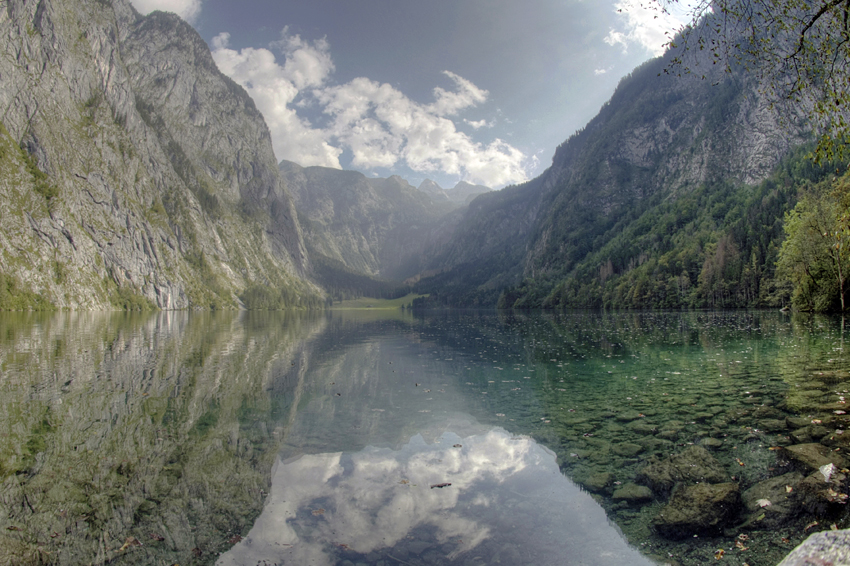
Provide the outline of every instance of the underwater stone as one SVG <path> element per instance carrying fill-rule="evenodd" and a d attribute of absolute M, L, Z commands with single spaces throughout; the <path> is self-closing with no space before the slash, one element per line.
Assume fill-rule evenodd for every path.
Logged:
<path fill-rule="evenodd" d="M 612 449 L 614 453 L 620 456 L 627 457 L 632 457 L 638 454 L 644 450 L 644 447 L 638 444 L 630 443 L 621 443 L 613 445 Z"/>
<path fill-rule="evenodd" d="M 763 481 L 746 490 L 742 495 L 744 505 L 749 513 L 747 520 L 740 528 L 744 529 L 760 529 L 780 527 L 798 515 L 801 510 L 797 501 L 797 492 L 798 486 L 804 477 L 798 472 L 792 472 Z M 769 501 L 771 505 L 761 505 L 765 501 Z M 790 486 L 791 491 L 787 491 Z"/>
<path fill-rule="evenodd" d="M 704 482 L 713 483 L 721 483 L 727 480 L 727 472 L 721 463 L 704 448 L 700 446 L 692 446 L 677 454 L 663 460 L 652 462 L 637 473 L 636 481 L 651 488 L 654 492 L 664 494 L 669 493 L 677 483 L 683 482 L 688 483 Z"/>
<path fill-rule="evenodd" d="M 816 516 L 820 517 L 845 508 L 848 500 L 848 493 L 847 476 L 842 473 L 830 473 L 828 482 L 822 471 L 818 470 L 801 481 L 797 488 L 799 504 L 802 508 Z"/>
<path fill-rule="evenodd" d="M 740 494 L 738 484 L 734 483 L 713 484 L 701 483 L 694 485 L 679 485 L 674 491 L 668 504 L 663 507 L 653 522 L 653 526 L 660 535 L 672 539 L 680 539 L 705 534 L 715 534 L 721 531 L 738 513 L 740 506 Z"/>
<path fill-rule="evenodd" d="M 655 434 L 657 431 L 657 426 L 655 425 L 639 421 L 634 421 L 627 425 L 628 429 L 639 434 L 646 435 Z"/>
<path fill-rule="evenodd" d="M 590 491 L 598 492 L 603 490 L 613 483 L 614 477 L 612 473 L 608 472 L 600 472 L 589 475 L 585 481 L 578 482 L 584 487 Z"/>
<path fill-rule="evenodd" d="M 846 468 L 848 464 L 845 458 L 819 443 L 809 443 L 789 446 L 784 448 L 779 452 L 780 456 L 788 461 L 796 464 L 808 472 L 814 471 L 826 464 L 833 463 L 839 468 Z"/>
<path fill-rule="evenodd" d="M 792 417 L 790 416 L 786 418 L 786 423 L 789 428 L 796 429 L 807 427 L 811 423 L 811 419 L 804 418 L 800 417 Z"/>
<path fill-rule="evenodd" d="M 758 421 L 758 429 L 768 432 L 774 432 L 783 431 L 787 429 L 787 424 L 785 420 L 779 419 L 765 419 Z"/>
<path fill-rule="evenodd" d="M 804 427 L 793 431 L 789 434 L 790 437 L 795 443 L 800 444 L 804 444 L 811 443 L 813 439 L 809 433 L 809 427 Z"/>
<path fill-rule="evenodd" d="M 628 483 L 615 490 L 612 496 L 614 500 L 626 501 L 631 503 L 650 500 L 653 498 L 653 494 L 649 488 L 632 483 Z"/>
<path fill-rule="evenodd" d="M 775 408 L 770 406 L 761 406 L 763 407 L 758 407 L 753 411 L 752 416 L 757 419 L 782 419 L 784 415 L 783 416 L 782 412 Z"/>
<path fill-rule="evenodd" d="M 658 433 L 657 436 L 667 439 L 671 440 L 675 440 L 678 436 L 679 432 L 678 430 L 673 430 L 667 429 L 669 430 L 663 430 Z"/>

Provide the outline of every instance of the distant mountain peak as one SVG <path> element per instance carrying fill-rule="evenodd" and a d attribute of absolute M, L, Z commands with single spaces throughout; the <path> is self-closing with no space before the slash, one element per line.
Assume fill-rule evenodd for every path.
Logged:
<path fill-rule="evenodd" d="M 418 186 L 418 190 L 429 194 L 442 192 L 444 189 L 437 183 L 430 179 L 426 179 Z"/>
<path fill-rule="evenodd" d="M 454 188 L 446 191 L 450 200 L 458 202 L 464 202 L 477 195 L 489 192 L 493 189 L 482 185 L 475 185 L 465 181 L 461 181 L 456 184 Z"/>

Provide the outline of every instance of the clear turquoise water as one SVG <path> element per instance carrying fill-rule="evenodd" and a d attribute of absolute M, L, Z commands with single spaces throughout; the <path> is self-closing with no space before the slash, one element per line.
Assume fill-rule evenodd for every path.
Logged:
<path fill-rule="evenodd" d="M 790 416 L 818 417 L 834 405 L 847 387 L 847 364 L 841 320 L 770 313 L 590 313 L 507 315 L 488 312 L 414 314 L 347 311 L 326 313 L 161 313 L 144 316 L 113 314 L 7 315 L 0 317 L 0 473 L 0 563 L 294 564 L 638 564 L 672 560 L 682 565 L 715 563 L 715 550 L 726 548 L 725 564 L 775 565 L 806 533 L 800 523 L 772 532 L 751 531 L 746 552 L 735 548 L 735 532 L 674 543 L 656 536 L 649 526 L 662 501 L 631 505 L 612 500 L 611 487 L 594 493 L 584 487 L 606 472 L 619 484 L 629 483 L 645 462 L 713 439 L 712 452 L 744 488 L 774 474 L 775 446 L 788 443 L 788 430 L 766 431 L 763 425 Z"/>

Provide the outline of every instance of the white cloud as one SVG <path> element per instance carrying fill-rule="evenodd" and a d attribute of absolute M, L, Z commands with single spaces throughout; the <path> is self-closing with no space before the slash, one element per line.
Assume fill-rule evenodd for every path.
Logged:
<path fill-rule="evenodd" d="M 342 85 L 329 85 L 329 79 L 334 69 L 327 41 L 307 42 L 284 31 L 281 40 L 265 48 L 230 49 L 228 33 L 219 34 L 212 42 L 213 56 L 221 71 L 246 88 L 269 124 L 276 156 L 302 164 L 340 168 L 339 157 L 345 149 L 352 153 L 352 166 L 363 169 L 388 168 L 402 164 L 418 172 L 441 172 L 491 186 L 520 182 L 527 178 L 527 158 L 522 152 L 498 138 L 486 145 L 477 142 L 458 130 L 452 117 L 487 100 L 489 93 L 451 71 L 443 71 L 455 86 L 450 90 L 439 87 L 433 88 L 433 102 L 426 104 L 415 102 L 389 84 L 381 84 L 364 77 L 356 78 Z M 328 123 L 320 128 L 302 116 L 309 108 L 318 109 Z M 475 129 L 489 124 L 485 121 L 472 122 L 464 120 Z M 272 49 L 277 50 L 285 59 L 279 63 Z"/>
<path fill-rule="evenodd" d="M 492 128 L 494 124 L 486 120 L 472 121 L 473 120 L 464 119 L 463 122 L 471 127 L 476 130 L 483 128 Z"/>
<path fill-rule="evenodd" d="M 146 15 L 153 11 L 157 10 L 175 13 L 188 22 L 193 23 L 199 14 L 201 9 L 201 0 L 131 0 L 132 5 L 142 14 Z"/>
<path fill-rule="evenodd" d="M 606 69 L 595 69 L 593 73 L 597 76 L 606 74 L 609 71 Z"/>
<path fill-rule="evenodd" d="M 436 103 L 425 105 L 416 103 L 388 84 L 380 84 L 365 78 L 358 78 L 346 84 L 325 89 L 317 94 L 325 112 L 334 118 L 328 133 L 352 150 L 354 167 L 388 167 L 400 161 L 417 172 L 440 172 L 465 178 L 493 186 L 522 181 L 527 177 L 524 166 L 526 159 L 523 153 L 498 138 L 486 146 L 476 142 L 458 130 L 453 122 L 442 115 L 472 105 L 481 92 L 472 85 L 464 85 L 458 93 L 449 93 L 435 89 Z"/>
<path fill-rule="evenodd" d="M 434 103 L 428 106 L 429 111 L 436 115 L 440 116 L 453 115 L 464 109 L 486 101 L 489 94 L 488 91 L 480 89 L 471 82 L 449 71 L 443 71 L 444 74 L 453 80 L 457 88 L 456 92 L 447 91 L 439 87 L 434 88 L 433 92 L 436 99 Z"/>
<path fill-rule="evenodd" d="M 305 454 L 293 460 L 276 462 L 264 508 L 246 536 L 217 559 L 216 565 L 225 566 L 273 562 L 325 566 L 341 563 L 341 549 L 346 553 L 393 555 L 423 533 L 442 547 L 446 562 L 476 562 L 492 564 L 505 547 L 532 547 L 538 563 L 564 563 L 568 548 L 569 563 L 608 566 L 626 564 L 649 564 L 612 528 L 601 507 L 587 493 L 560 473 L 553 454 L 527 437 L 517 437 L 499 428 L 482 434 L 461 437 L 449 431 L 428 444 L 420 433 L 399 449 L 368 447 L 356 453 Z M 445 489 L 428 488 L 445 482 Z"/>
<path fill-rule="evenodd" d="M 603 41 L 612 46 L 622 45 L 624 53 L 630 45 L 636 44 L 656 56 L 663 53 L 673 34 L 680 29 L 688 20 L 687 14 L 693 1 L 683 1 L 675 12 L 669 12 L 662 10 L 657 0 L 652 0 L 648 3 L 644 0 L 621 0 L 615 5 L 616 11 L 625 17 L 624 30 L 611 29 Z"/>
<path fill-rule="evenodd" d="M 237 51 L 229 48 L 229 34 L 223 33 L 214 38 L 212 45 L 212 54 L 220 70 L 245 88 L 263 114 L 271 133 L 273 146 L 278 159 L 287 159 L 305 166 L 315 165 L 340 168 L 339 157 L 343 150 L 331 146 L 325 139 L 324 133 L 299 116 L 293 106 L 304 88 L 321 86 L 334 69 L 325 42 L 320 41 L 310 45 L 296 36 L 289 38 L 285 37 L 274 45 L 282 50 L 285 60 L 283 66 L 279 65 L 273 52 L 268 49 L 247 48 Z"/>

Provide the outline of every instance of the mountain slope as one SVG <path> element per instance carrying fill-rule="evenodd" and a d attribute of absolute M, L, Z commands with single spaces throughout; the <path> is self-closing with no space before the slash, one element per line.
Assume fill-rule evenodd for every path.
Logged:
<path fill-rule="evenodd" d="M 505 288 L 514 286 L 504 306 L 540 306 L 557 285 L 573 277 L 594 278 L 601 285 L 609 275 L 626 273 L 645 262 L 652 249 L 640 249 L 626 242 L 609 257 L 594 256 L 646 212 L 664 203 L 672 204 L 700 189 L 710 193 L 725 183 L 737 188 L 764 180 L 791 150 L 809 138 L 796 112 L 781 108 L 759 95 L 759 85 L 740 68 L 727 75 L 720 70 L 709 72 L 706 80 L 665 75 L 666 59 L 660 58 L 645 64 L 623 79 L 611 99 L 588 125 L 556 149 L 552 165 L 537 180 L 474 200 L 444 252 L 432 256 L 428 267 L 441 269 L 439 276 L 421 281 L 421 290 L 438 294 L 449 304 L 493 303 Z M 702 266 L 710 242 L 701 242 L 698 249 L 691 250 L 692 260 Z M 568 306 L 602 306 L 579 301 Z M 681 211 L 673 204 L 671 213 L 675 218 Z M 668 227 L 673 231 L 683 228 L 674 222 Z M 591 266 L 581 263 L 593 260 L 598 262 Z M 697 285 L 698 269 L 691 283 Z"/>
<path fill-rule="evenodd" d="M 383 279 L 401 280 L 422 271 L 421 259 L 426 249 L 439 245 L 439 240 L 449 232 L 452 219 L 458 217 L 450 213 L 460 205 L 426 194 L 395 175 L 386 179 L 371 179 L 360 173 L 321 167 L 303 167 L 291 162 L 283 161 L 278 165 L 288 188 L 292 191 L 311 257 L 329 259 L 352 271 Z"/>
<path fill-rule="evenodd" d="M 205 43 L 192 28 L 173 15 L 158 13 L 143 18 L 125 1 L 80 0 L 58 1 L 12 0 L 0 16 L 4 57 L 0 58 L 0 103 L 2 107 L 0 138 L 0 201 L 4 220 L 0 229 L 0 273 L 3 285 L 0 308 L 105 308 L 153 305 L 163 308 L 235 306 L 244 290 L 255 285 L 286 289 L 292 305 L 317 303 L 321 291 L 305 279 L 309 266 L 292 202 L 279 176 L 266 125 L 245 91 L 217 70 Z"/>

